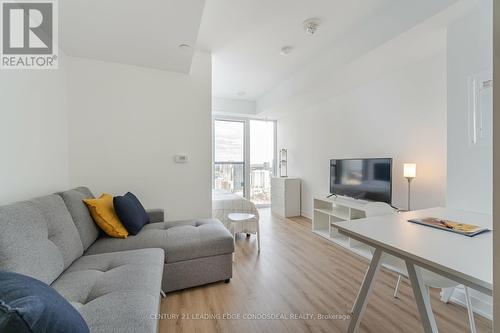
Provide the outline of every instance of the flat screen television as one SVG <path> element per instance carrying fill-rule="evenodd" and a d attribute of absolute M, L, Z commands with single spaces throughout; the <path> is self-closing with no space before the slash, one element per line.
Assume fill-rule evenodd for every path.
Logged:
<path fill-rule="evenodd" d="M 365 159 L 334 159 L 330 160 L 330 193 L 332 194 L 345 196 L 372 201 L 378 201 L 392 204 L 392 158 L 367 158 Z"/>

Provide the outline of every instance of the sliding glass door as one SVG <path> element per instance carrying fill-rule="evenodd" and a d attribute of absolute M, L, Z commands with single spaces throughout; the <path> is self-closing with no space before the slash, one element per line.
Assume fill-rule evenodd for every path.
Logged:
<path fill-rule="evenodd" d="M 271 205 L 271 178 L 274 173 L 275 142 L 275 123 L 271 121 L 253 120 L 249 120 L 250 136 L 250 200 L 258 205 Z"/>
<path fill-rule="evenodd" d="M 269 121 L 248 119 L 216 118 L 214 122 L 214 173 L 213 186 L 215 190 L 221 190 L 231 192 L 247 198 L 259 206 L 270 205 L 271 178 L 275 171 L 275 121 Z"/>
<path fill-rule="evenodd" d="M 241 196 L 245 196 L 245 122 L 241 121 L 219 120 L 214 120 L 214 189 L 218 190 L 222 190 L 237 194 Z"/>

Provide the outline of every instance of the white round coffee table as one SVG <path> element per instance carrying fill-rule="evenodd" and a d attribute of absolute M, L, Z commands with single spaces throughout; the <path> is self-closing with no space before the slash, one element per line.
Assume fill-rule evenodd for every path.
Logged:
<path fill-rule="evenodd" d="M 231 213 L 228 215 L 228 219 L 234 224 L 239 223 L 248 222 L 252 220 L 256 217 L 254 214 L 244 213 Z M 258 250 L 260 253 L 260 230 L 259 223 L 257 220 L 257 236 Z M 234 232 L 235 228 L 233 228 L 233 239 L 235 240 L 236 233 Z"/>

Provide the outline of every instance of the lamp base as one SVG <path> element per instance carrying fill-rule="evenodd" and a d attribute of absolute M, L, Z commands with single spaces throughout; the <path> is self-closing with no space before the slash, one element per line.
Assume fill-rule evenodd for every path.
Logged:
<path fill-rule="evenodd" d="M 408 182 L 408 192 L 407 199 L 408 201 L 407 206 L 407 210 L 410 211 L 411 209 L 411 181 L 414 179 L 411 177 L 406 177 L 406 178 Z"/>

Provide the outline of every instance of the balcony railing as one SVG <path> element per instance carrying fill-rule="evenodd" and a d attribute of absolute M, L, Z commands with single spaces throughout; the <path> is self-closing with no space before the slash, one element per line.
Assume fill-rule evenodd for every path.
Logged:
<path fill-rule="evenodd" d="M 243 196 L 245 196 L 245 169 L 244 162 L 214 162 L 214 188 L 216 189 L 223 190 Z M 250 166 L 250 188 L 249 195 L 251 201 L 258 205 L 270 205 L 270 198 L 272 170 L 269 166 L 269 164 L 256 164 Z"/>
<path fill-rule="evenodd" d="M 243 196 L 245 192 L 244 162 L 214 162 L 214 189 L 224 190 Z"/>

